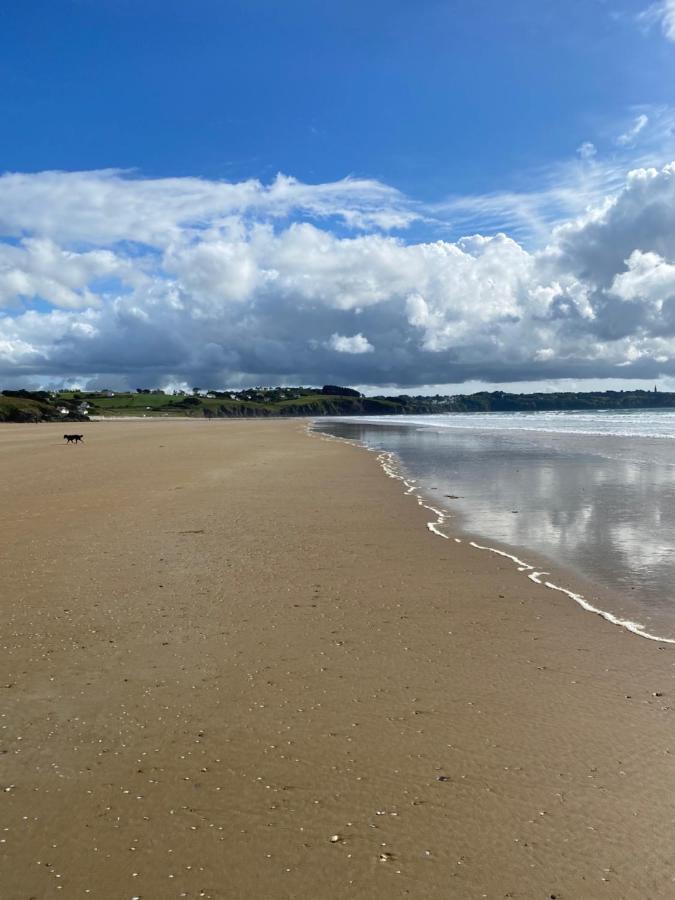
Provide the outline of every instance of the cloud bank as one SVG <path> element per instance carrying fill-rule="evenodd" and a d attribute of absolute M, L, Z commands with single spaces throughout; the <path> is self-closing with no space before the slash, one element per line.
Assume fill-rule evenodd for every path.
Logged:
<path fill-rule="evenodd" d="M 645 377 L 675 374 L 675 163 L 661 168 L 640 168 L 630 172 L 619 187 L 576 216 L 554 226 L 535 249 L 503 233 L 416 241 L 406 236 L 420 229 L 447 235 L 447 223 L 390 187 L 368 179 L 346 179 L 332 184 L 308 185 L 282 175 L 269 185 L 248 181 L 235 184 L 194 178 L 142 179 L 120 172 L 9 174 L 0 177 L 0 384 L 72 382 L 97 386 L 159 386 L 179 382 L 217 387 L 256 383 L 353 383 L 376 386 L 457 383 L 472 379 L 506 382 L 562 378 Z M 636 119 L 629 140 L 645 127 Z"/>

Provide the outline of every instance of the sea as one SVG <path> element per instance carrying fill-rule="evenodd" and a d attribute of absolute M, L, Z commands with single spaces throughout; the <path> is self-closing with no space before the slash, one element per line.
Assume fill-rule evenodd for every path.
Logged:
<path fill-rule="evenodd" d="M 570 599 L 643 637 L 675 643 L 675 409 L 625 411 L 477 413 L 323 419 L 314 425 L 315 431 L 359 443 L 379 453 L 390 474 L 398 474 L 430 507 L 441 512 L 438 529 L 449 539 L 464 540 L 483 550 L 507 554 L 525 576 L 545 587 L 563 590 Z"/>

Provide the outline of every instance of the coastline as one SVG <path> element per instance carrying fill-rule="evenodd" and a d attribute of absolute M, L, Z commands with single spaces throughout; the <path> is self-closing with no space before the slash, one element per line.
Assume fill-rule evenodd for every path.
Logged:
<path fill-rule="evenodd" d="M 443 539 L 466 545 L 481 552 L 491 553 L 511 561 L 521 573 L 536 585 L 563 594 L 586 612 L 600 617 L 610 624 L 624 629 L 641 638 L 667 645 L 675 645 L 675 638 L 664 637 L 650 631 L 640 622 L 616 614 L 603 607 L 608 604 L 597 596 L 603 592 L 602 587 L 580 573 L 543 556 L 530 548 L 503 544 L 485 535 L 477 534 L 462 524 L 462 517 L 434 504 L 434 497 L 403 471 L 395 451 L 374 451 L 386 476 L 401 482 L 405 495 L 413 495 L 420 506 L 433 514 L 436 518 L 427 522 L 427 527 L 431 533 Z M 550 568 L 558 570 L 561 574 L 551 576 Z M 448 527 L 452 521 L 453 533 L 448 533 Z M 560 584 L 550 580 L 552 578 L 565 583 Z"/>
<path fill-rule="evenodd" d="M 299 421 L 228 420 L 227 426 L 154 420 L 149 428 L 84 426 L 86 447 L 61 448 L 58 425 L 0 430 L 0 459 L 10 476 L 1 490 L 4 641 L 4 820 L 2 882 L 9 898 L 66 896 L 363 898 L 396 897 L 664 897 L 672 895 L 670 807 L 673 648 L 639 639 L 524 578 L 510 562 L 430 534 L 427 512 L 380 472 L 375 453 L 307 434 Z"/>
<path fill-rule="evenodd" d="M 418 471 L 412 472 L 391 443 L 372 438 L 380 428 L 385 435 L 388 422 L 367 423 L 371 430 L 366 437 L 331 433 L 319 420 L 311 425 L 316 433 L 337 440 L 341 440 L 376 454 L 385 475 L 399 481 L 403 490 L 436 517 L 426 524 L 431 532 L 441 538 L 465 544 L 478 551 L 494 554 L 511 561 L 525 577 L 545 589 L 562 593 L 588 613 L 598 615 L 611 624 L 623 628 L 644 639 L 664 644 L 675 644 L 672 622 L 668 617 L 660 619 L 658 607 L 652 610 L 643 602 L 639 588 L 634 595 L 612 583 L 610 579 L 603 580 L 601 571 L 581 571 L 573 559 L 557 559 L 543 541 L 536 547 L 524 540 L 510 541 L 495 536 L 488 525 L 476 519 L 475 511 L 466 508 L 466 504 L 450 505 L 443 499 L 447 496 L 454 501 L 463 498 L 437 493 L 439 488 L 430 486 L 428 472 L 426 480 Z M 469 485 L 462 485 L 462 477 L 455 474 L 453 488 L 464 492 Z M 585 437 L 604 437 L 603 432 L 583 432 Z M 662 591 L 671 590 L 671 581 L 661 583 Z M 603 564 L 607 574 L 615 575 L 615 571 L 609 571 L 610 562 Z M 443 475 L 437 472 L 432 481 L 443 481 Z M 569 436 L 569 432 L 563 432 L 563 437 Z M 532 432 L 539 435 L 542 429 Z M 527 434 L 526 429 L 517 433 Z"/>

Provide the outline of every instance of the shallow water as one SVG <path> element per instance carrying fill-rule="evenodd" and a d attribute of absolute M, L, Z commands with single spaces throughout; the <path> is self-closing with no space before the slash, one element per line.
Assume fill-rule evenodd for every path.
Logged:
<path fill-rule="evenodd" d="M 612 613 L 638 619 L 650 633 L 675 639 L 675 411 L 654 411 L 577 413 L 479 414 L 347 419 L 320 422 L 316 429 L 396 453 L 404 469 L 431 499 L 454 514 L 457 527 L 503 546 L 528 549 L 562 568 L 575 571 L 597 585 Z"/>

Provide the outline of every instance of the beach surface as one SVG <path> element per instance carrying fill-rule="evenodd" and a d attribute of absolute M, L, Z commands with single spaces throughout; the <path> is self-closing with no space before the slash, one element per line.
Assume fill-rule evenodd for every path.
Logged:
<path fill-rule="evenodd" d="M 431 515 L 382 472 L 375 453 L 306 433 L 306 423 L 295 421 L 169 421 L 77 423 L 85 445 L 65 446 L 62 425 L 8 425 L 0 428 L 0 668 L 0 895 L 3 900 L 94 897 L 108 900 L 186 898 L 329 900 L 336 898 L 559 898 L 663 898 L 675 895 L 675 648 L 637 637 L 583 610 L 569 598 L 529 582 L 510 561 L 433 535 L 425 526 Z"/>

